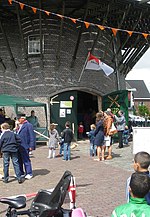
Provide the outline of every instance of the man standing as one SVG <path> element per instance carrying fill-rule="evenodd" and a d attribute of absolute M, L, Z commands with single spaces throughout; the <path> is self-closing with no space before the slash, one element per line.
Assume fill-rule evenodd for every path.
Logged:
<path fill-rule="evenodd" d="M 19 127 L 17 131 L 17 134 L 20 136 L 21 140 L 21 144 L 19 150 L 19 162 L 21 173 L 21 175 L 25 175 L 26 180 L 27 179 L 31 179 L 33 177 L 32 170 L 31 162 L 29 156 L 29 152 L 35 149 L 35 137 L 32 124 L 27 121 L 25 116 L 24 114 L 20 114 L 19 116 L 18 114 Z M 24 171 L 25 169 L 25 173 Z"/>
<path fill-rule="evenodd" d="M 119 144 L 118 148 L 123 148 L 123 133 L 125 129 L 126 122 L 123 111 L 121 109 L 118 113 L 118 116 L 116 116 L 115 114 L 114 119 L 116 123 L 116 127 L 118 132 L 118 138 Z"/>
<path fill-rule="evenodd" d="M 39 124 L 37 116 L 35 116 L 35 111 L 33 110 L 32 109 L 31 114 L 28 118 L 27 116 L 28 123 L 29 122 L 33 125 L 33 129 L 36 130 L 37 128 L 38 126 L 39 128 Z"/>

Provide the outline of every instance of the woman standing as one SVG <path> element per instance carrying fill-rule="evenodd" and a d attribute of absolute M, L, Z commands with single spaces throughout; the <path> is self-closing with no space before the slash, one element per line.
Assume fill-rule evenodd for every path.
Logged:
<path fill-rule="evenodd" d="M 96 114 L 96 128 L 94 136 L 95 136 L 94 143 L 95 146 L 96 144 L 97 148 L 97 159 L 95 159 L 93 160 L 100 161 L 101 158 L 103 162 L 104 158 L 104 134 L 103 119 L 104 119 L 103 112 L 101 111 L 97 113 Z M 102 155 L 101 157 L 99 156 Z"/>

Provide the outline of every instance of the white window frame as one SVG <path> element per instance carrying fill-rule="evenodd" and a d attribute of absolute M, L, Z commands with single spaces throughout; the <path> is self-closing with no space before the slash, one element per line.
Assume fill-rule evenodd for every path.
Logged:
<path fill-rule="evenodd" d="M 28 36 L 28 54 L 41 54 L 40 45 L 40 35 L 32 35 Z M 42 47 L 44 53 L 44 35 L 42 38 Z"/>

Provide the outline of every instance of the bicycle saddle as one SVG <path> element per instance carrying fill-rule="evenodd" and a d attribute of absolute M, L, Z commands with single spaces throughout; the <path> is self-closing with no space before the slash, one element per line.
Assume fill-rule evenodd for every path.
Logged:
<path fill-rule="evenodd" d="M 0 198 L 0 202 L 6 204 L 8 204 L 11 208 L 20 209 L 26 207 L 26 197 L 22 196 L 19 196 L 15 198 Z"/>

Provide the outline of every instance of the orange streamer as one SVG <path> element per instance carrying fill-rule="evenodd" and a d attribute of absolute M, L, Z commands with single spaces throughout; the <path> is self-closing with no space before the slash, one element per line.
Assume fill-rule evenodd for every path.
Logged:
<path fill-rule="evenodd" d="M 8 0 L 9 4 L 12 4 L 12 0 Z"/>
<path fill-rule="evenodd" d="M 104 30 L 106 28 L 104 26 L 98 25 L 97 25 L 99 29 Z"/>
<path fill-rule="evenodd" d="M 111 28 L 114 35 L 115 37 L 118 31 L 118 29 L 112 28 Z"/>
<path fill-rule="evenodd" d="M 22 11 L 25 5 L 23 3 L 19 3 L 21 9 Z"/>
<path fill-rule="evenodd" d="M 32 7 L 33 12 L 36 13 L 37 9 L 37 8 Z"/>

